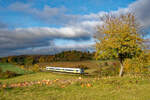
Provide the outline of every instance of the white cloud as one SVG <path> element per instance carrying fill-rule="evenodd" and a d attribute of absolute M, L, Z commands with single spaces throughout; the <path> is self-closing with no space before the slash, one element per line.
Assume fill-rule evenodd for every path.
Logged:
<path fill-rule="evenodd" d="M 149 14 L 150 8 L 150 0 L 137 0 L 137 1 L 129 5 L 129 7 L 128 7 L 130 11 L 134 12 L 139 20 L 140 20 L 141 24 L 146 28 L 150 28 L 150 12 Z"/>
<path fill-rule="evenodd" d="M 13 4 L 12 4 L 7 8 L 10 10 L 16 11 L 23 12 L 27 14 L 29 14 L 35 17 L 36 18 L 41 20 L 47 23 L 53 24 L 66 25 L 70 24 L 79 23 L 82 21 L 99 21 L 99 17 L 105 15 L 103 14 L 112 13 L 116 14 L 125 13 L 131 11 L 131 12 L 135 12 L 135 13 L 142 24 L 142 25 L 146 27 L 150 27 L 150 19 L 149 21 L 150 15 L 149 11 L 150 9 L 150 0 L 138 0 L 130 4 L 129 5 L 127 8 L 119 8 L 119 9 L 115 11 L 105 12 L 102 11 L 98 13 L 92 13 L 85 15 L 79 15 L 67 14 L 67 8 L 63 7 L 63 6 L 59 8 L 53 8 L 47 5 L 44 6 L 43 9 L 38 9 L 33 7 L 33 4 L 26 4 L 17 2 Z"/>
<path fill-rule="evenodd" d="M 67 27 L 57 28 L 45 27 L 41 27 L 25 28 L 16 28 L 14 31 L 14 32 L 16 35 L 16 37 L 21 38 L 26 38 L 24 37 L 30 38 L 34 38 L 39 37 L 39 38 L 43 37 L 56 38 L 76 38 L 83 37 L 83 39 L 86 35 L 90 35 L 90 33 L 88 31 L 81 27 L 82 28 L 78 27 L 69 26 Z"/>
<path fill-rule="evenodd" d="M 47 5 L 43 5 L 45 6 L 41 9 L 40 9 L 33 7 L 33 4 L 28 3 L 30 4 L 28 4 L 17 2 L 15 3 L 14 3 L 8 6 L 7 9 L 13 11 L 22 13 L 32 16 L 38 20 L 45 22 L 45 23 L 64 25 L 67 23 L 70 23 L 78 17 L 80 16 L 76 15 L 72 15 L 66 14 L 67 9 L 64 7 L 63 6 L 58 8 L 54 7 L 51 7 Z"/>
<path fill-rule="evenodd" d="M 50 46 L 46 45 L 48 46 L 38 47 L 34 48 L 33 46 L 33 48 L 19 49 L 9 51 L 3 52 L 1 55 L 0 53 L 0 57 L 3 56 L 19 55 L 34 54 L 51 54 L 58 53 L 62 51 L 73 50 L 86 51 L 93 50 L 93 43 L 80 42 L 80 44 L 78 43 L 68 44 L 70 43 L 63 45 L 48 45 Z"/>
<path fill-rule="evenodd" d="M 58 39 L 65 39 L 78 40 L 78 42 L 82 40 L 88 40 L 86 39 L 91 38 L 91 33 L 87 30 L 83 28 L 78 27 L 68 26 L 69 27 L 55 28 L 46 27 L 32 28 L 17 28 L 13 30 L 4 29 L 0 29 L 0 50 L 1 54 L 0 55 L 3 55 L 5 52 L 7 56 L 7 52 L 12 52 L 12 50 L 14 54 L 14 52 L 19 52 L 20 50 L 24 51 L 28 52 L 26 51 L 32 50 L 29 48 L 41 48 L 47 46 L 51 46 L 50 47 L 54 46 L 56 48 L 54 45 L 53 40 Z M 69 46 L 63 46 L 67 48 Z M 64 50 L 64 47 L 63 49 L 60 50 Z M 83 45 L 82 48 L 84 48 Z M 43 52 L 38 52 L 41 53 Z M 77 45 L 76 47 L 78 47 Z M 39 49 L 41 50 L 43 49 Z M 29 53 L 31 53 L 30 51 Z M 15 53 L 16 54 L 18 53 Z"/>
<path fill-rule="evenodd" d="M 91 47 L 91 44 L 82 44 L 77 41 L 82 40 L 87 40 L 91 38 L 95 32 L 95 27 L 100 24 L 102 24 L 102 23 L 99 19 L 99 17 L 103 16 L 104 14 L 111 13 L 117 14 L 124 13 L 129 12 L 127 11 L 135 12 L 135 13 L 140 21 L 143 25 L 144 27 L 149 28 L 150 28 L 150 12 L 149 14 L 150 6 L 150 0 L 138 0 L 128 6 L 128 8 L 121 8 L 116 11 L 106 12 L 93 13 L 85 15 L 72 15 L 66 14 L 67 9 L 63 7 L 57 8 L 52 8 L 49 6 L 45 5 L 43 9 L 38 10 L 40 9 L 34 8 L 33 9 L 32 4 L 27 4 L 15 3 L 8 7 L 8 9 L 10 9 L 14 11 L 24 12 L 24 13 L 33 15 L 33 16 L 49 23 L 61 24 L 65 24 L 66 25 L 60 28 L 44 27 L 38 27 L 22 28 L 18 28 L 10 30 L 5 28 L 5 29 L 1 28 L 0 31 L 0 55 L 17 54 L 24 54 L 31 53 L 36 54 L 36 53 L 44 54 L 50 53 L 47 50 L 53 49 L 50 52 L 58 51 L 74 48 L 75 49 L 79 49 L 80 47 L 80 50 L 86 48 L 86 49 Z M 75 40 L 77 44 L 65 44 L 62 46 L 55 45 L 54 41 L 52 41 L 56 39 L 66 39 Z M 31 48 L 35 48 L 36 49 L 31 49 Z"/>

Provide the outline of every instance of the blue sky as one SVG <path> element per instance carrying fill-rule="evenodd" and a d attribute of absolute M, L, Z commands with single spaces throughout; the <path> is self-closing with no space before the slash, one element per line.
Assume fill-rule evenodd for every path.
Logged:
<path fill-rule="evenodd" d="M 3 22 L 6 23 L 10 24 L 15 27 L 15 26 L 24 27 L 32 27 L 47 26 L 51 26 L 53 27 L 62 26 L 58 24 L 56 26 L 54 21 L 51 25 L 51 23 L 45 23 L 41 21 L 40 20 L 35 18 L 30 14 L 26 14 L 25 12 L 21 12 L 13 11 L 10 9 L 8 9 L 8 7 L 16 3 L 19 3 L 27 5 L 31 5 L 31 8 L 35 8 L 39 10 L 43 10 L 44 6 L 46 5 L 52 8 L 63 8 L 65 9 L 65 13 L 68 14 L 79 15 L 83 15 L 93 13 L 97 13 L 101 11 L 108 12 L 119 9 L 120 8 L 126 8 L 128 5 L 129 4 L 135 1 L 136 0 L 107 0 L 107 3 L 106 0 L 37 0 L 39 1 L 35 0 L 0 0 L 0 7 L 4 8 L 0 11 L 1 12 L 0 15 L 2 17 L 0 17 Z"/>
<path fill-rule="evenodd" d="M 18 55 L 23 54 L 48 54 L 58 52 L 65 50 L 75 49 L 80 50 L 87 50 L 92 49 L 92 45 L 94 44 L 93 34 L 95 33 L 95 29 L 96 25 L 100 24 L 98 16 L 102 16 L 106 13 L 121 13 L 126 12 L 131 10 L 136 13 L 139 20 L 148 30 L 150 26 L 150 21 L 146 21 L 150 16 L 147 12 L 149 10 L 150 0 L 0 0 L 0 45 L 1 43 L 0 52 L 0 56 Z M 51 51 L 55 49 L 53 48 L 57 49 L 55 51 Z"/>

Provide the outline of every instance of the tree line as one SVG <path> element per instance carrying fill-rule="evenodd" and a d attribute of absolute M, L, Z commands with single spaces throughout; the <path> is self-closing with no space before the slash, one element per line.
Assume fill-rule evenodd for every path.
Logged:
<path fill-rule="evenodd" d="M 63 51 L 63 52 L 51 55 L 28 55 L 12 56 L 0 58 L 0 62 L 5 63 L 9 63 L 23 65 L 31 65 L 37 63 L 55 62 L 58 61 L 77 61 L 92 60 L 94 57 L 94 51 L 93 53 L 80 51 L 73 50 L 71 51 Z"/>

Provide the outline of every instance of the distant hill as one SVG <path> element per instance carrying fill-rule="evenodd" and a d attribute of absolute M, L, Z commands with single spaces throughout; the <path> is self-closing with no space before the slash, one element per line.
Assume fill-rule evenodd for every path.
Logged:
<path fill-rule="evenodd" d="M 22 65 L 28 64 L 41 63 L 46 62 L 61 61 L 77 61 L 90 60 L 94 59 L 94 51 L 93 53 L 80 51 L 73 50 L 71 51 L 63 51 L 63 52 L 51 55 L 28 55 L 12 56 L 0 58 L 0 62 L 6 62 Z"/>

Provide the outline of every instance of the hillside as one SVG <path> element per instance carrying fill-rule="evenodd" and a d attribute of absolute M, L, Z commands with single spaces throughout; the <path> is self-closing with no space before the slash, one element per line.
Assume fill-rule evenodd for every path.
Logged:
<path fill-rule="evenodd" d="M 17 86 L 18 87 L 1 89 L 0 92 L 0 100 L 51 100 L 100 100 L 148 100 L 150 97 L 149 93 L 150 91 L 150 82 L 149 77 L 139 76 L 124 76 L 123 78 L 115 77 L 105 77 L 101 78 L 95 77 L 90 77 L 74 75 L 62 74 L 45 72 L 41 72 L 41 73 L 30 74 L 28 75 L 20 76 L 10 79 L 2 80 L 0 79 L 1 84 L 7 84 L 7 85 L 27 82 L 29 85 L 29 82 L 39 82 L 38 84 L 32 85 L 21 86 L 17 85 Z M 45 82 L 50 82 L 48 83 Z"/>
<path fill-rule="evenodd" d="M 52 55 L 26 55 L 14 56 L 4 57 L 0 58 L 0 62 L 7 63 L 9 63 L 21 65 L 31 65 L 37 63 L 53 62 L 60 61 L 81 61 L 90 60 L 94 59 L 94 52 L 92 53 L 88 52 L 85 52 L 73 50 L 71 51 L 63 51 L 63 52 Z"/>

